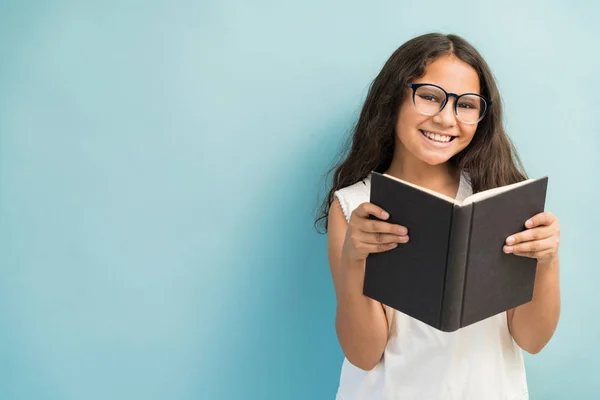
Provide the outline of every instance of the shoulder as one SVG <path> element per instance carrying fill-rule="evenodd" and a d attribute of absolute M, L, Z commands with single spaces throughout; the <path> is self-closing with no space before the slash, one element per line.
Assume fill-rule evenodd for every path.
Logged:
<path fill-rule="evenodd" d="M 368 202 L 370 198 L 370 193 L 371 173 L 367 177 L 351 185 L 342 188 L 334 192 L 334 195 L 338 200 L 340 204 L 347 222 L 350 222 L 350 217 L 355 208 L 364 202 Z"/>

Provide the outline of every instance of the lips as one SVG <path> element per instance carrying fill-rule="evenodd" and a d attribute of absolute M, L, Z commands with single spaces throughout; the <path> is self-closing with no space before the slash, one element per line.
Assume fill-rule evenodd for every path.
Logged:
<path fill-rule="evenodd" d="M 448 143 L 452 141 L 457 136 L 447 135 L 429 131 L 421 130 L 420 129 L 421 134 L 422 134 L 426 137 L 432 141 L 439 143 Z"/>

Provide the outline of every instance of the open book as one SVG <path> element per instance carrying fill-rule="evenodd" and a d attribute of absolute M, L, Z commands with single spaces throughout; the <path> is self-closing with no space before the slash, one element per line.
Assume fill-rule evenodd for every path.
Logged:
<path fill-rule="evenodd" d="M 533 179 L 476 193 L 460 201 L 373 170 L 371 177 L 370 202 L 381 207 L 391 215 L 386 221 L 408 227 L 410 241 L 393 249 L 379 253 L 372 253 L 367 257 L 364 284 L 364 294 L 442 331 L 451 332 L 530 301 L 532 297 L 537 263 L 535 259 L 503 253 L 503 248 L 507 236 L 525 230 L 524 221 L 544 211 L 548 178 Z"/>

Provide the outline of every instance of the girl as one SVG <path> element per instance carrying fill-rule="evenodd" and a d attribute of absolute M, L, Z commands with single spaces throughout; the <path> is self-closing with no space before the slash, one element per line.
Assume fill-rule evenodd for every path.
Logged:
<path fill-rule="evenodd" d="M 406 227 L 385 222 L 386 211 L 369 202 L 371 170 L 385 173 L 455 198 L 462 199 L 475 192 L 520 181 L 526 178 L 513 146 L 503 129 L 501 99 L 490 69 L 479 53 L 463 39 L 455 35 L 427 34 L 410 40 L 395 51 L 372 83 L 355 129 L 349 154 L 335 169 L 333 184 L 317 221 L 324 219 L 328 238 L 328 256 L 337 299 L 336 332 L 345 356 L 336 400 L 369 399 L 463 399 L 528 399 L 528 392 L 522 352 L 538 353 L 552 337 L 558 322 L 560 309 L 558 262 L 559 222 L 553 215 L 546 212 L 524 221 L 526 229 L 507 238 L 503 251 L 519 256 L 537 258 L 538 264 L 533 301 L 451 333 L 445 333 L 362 295 L 365 260 L 370 253 L 387 251 L 408 242 L 411 236 Z M 369 220 L 369 215 L 381 216 L 385 221 Z"/>

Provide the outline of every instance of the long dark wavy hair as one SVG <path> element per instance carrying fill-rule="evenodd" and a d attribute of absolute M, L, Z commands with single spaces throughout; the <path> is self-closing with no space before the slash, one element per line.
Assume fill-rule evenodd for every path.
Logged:
<path fill-rule="evenodd" d="M 353 129 L 351 139 L 342 149 L 340 159 L 324 176 L 328 177 L 334 171 L 332 186 L 318 211 L 315 226 L 320 233 L 327 233 L 327 223 L 330 206 L 333 200 L 334 192 L 341 188 L 351 185 L 367 177 L 371 171 L 383 172 L 389 168 L 394 154 L 395 138 L 395 128 L 400 105 L 406 96 L 406 85 L 412 80 L 424 75 L 426 65 L 442 56 L 453 55 L 474 68 L 479 76 L 482 94 L 492 100 L 491 106 L 483 120 L 479 122 L 475 135 L 469 145 L 449 160 L 461 170 L 469 171 L 473 193 L 500 186 L 518 182 L 526 179 L 526 174 L 513 144 L 504 130 L 501 99 L 494 77 L 488 65 L 480 54 L 473 46 L 460 36 L 429 33 L 412 39 L 400 46 L 385 63 L 382 69 L 371 84 L 357 122 Z M 319 223 L 324 220 L 323 230 L 319 230 Z"/>

